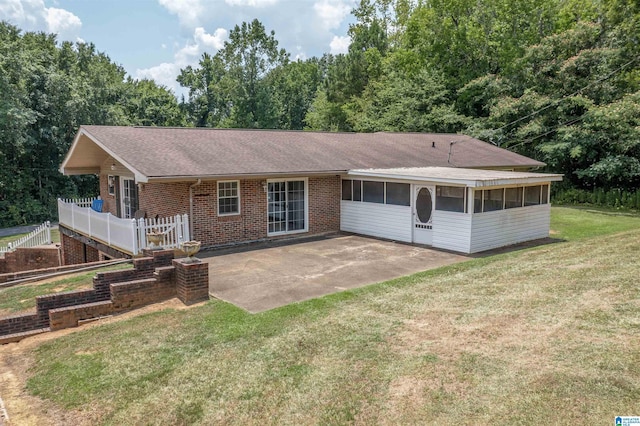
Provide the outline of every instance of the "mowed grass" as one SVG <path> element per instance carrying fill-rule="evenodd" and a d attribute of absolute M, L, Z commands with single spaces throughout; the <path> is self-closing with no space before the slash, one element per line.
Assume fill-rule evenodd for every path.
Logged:
<path fill-rule="evenodd" d="M 558 221 L 577 214 L 573 209 L 554 209 L 553 228 L 568 241 L 462 263 L 253 315 L 215 299 L 191 310 L 159 312 L 70 334 L 38 347 L 27 390 L 66 408 L 77 424 L 560 424 L 611 424 L 615 415 L 640 413 L 640 293 L 639 282 L 640 228 L 589 238 L 587 230 L 571 231 L 585 222 Z M 620 217 L 606 216 L 600 220 L 617 222 Z"/>
<path fill-rule="evenodd" d="M 130 263 L 112 266 L 74 274 L 58 279 L 51 279 L 44 283 L 34 283 L 18 285 L 13 287 L 0 288 L 0 316 L 10 315 L 19 312 L 30 310 L 36 307 L 35 298 L 36 296 L 82 289 L 88 289 L 92 287 L 92 279 L 97 272 L 101 272 L 129 268 L 133 267 Z"/>
<path fill-rule="evenodd" d="M 11 243 L 28 234 L 17 234 L 15 235 L 8 236 L 2 237 L 0 237 L 0 246 L 6 246 L 10 243 Z M 55 243 L 59 243 L 60 241 L 60 236 L 59 231 L 57 228 L 51 230 L 51 234 L 52 242 Z"/>

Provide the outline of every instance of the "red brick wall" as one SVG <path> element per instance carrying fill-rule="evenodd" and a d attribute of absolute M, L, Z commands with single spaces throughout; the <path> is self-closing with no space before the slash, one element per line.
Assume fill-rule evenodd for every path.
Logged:
<path fill-rule="evenodd" d="M 209 280 L 208 275 L 208 264 L 203 262 L 185 264 L 183 260 L 173 261 L 174 254 L 173 250 L 158 250 L 145 252 L 149 257 L 134 259 L 134 269 L 103 272 L 97 273 L 93 280 L 93 288 L 40 296 L 36 297 L 36 313 L 26 314 L 0 318 L 0 344 L 19 341 L 33 331 L 39 331 L 48 327 L 53 330 L 76 326 L 80 320 L 134 308 L 168 299 L 178 295 L 185 305 L 208 299 Z"/>
<path fill-rule="evenodd" d="M 153 217 L 157 216 L 162 217 L 174 216 L 178 214 L 189 214 L 189 187 L 191 183 L 146 183 L 138 187 L 139 209 L 144 210 L 147 217 Z"/>
<path fill-rule="evenodd" d="M 217 181 L 205 181 L 193 189 L 193 231 L 192 239 L 201 241 L 204 246 L 222 245 L 231 243 L 252 241 L 267 238 L 267 197 L 262 184 L 266 179 L 240 180 L 240 195 L 241 211 L 240 215 L 217 216 Z M 340 179 L 337 175 L 323 177 L 309 177 L 308 182 L 309 221 L 308 228 L 310 234 L 338 231 L 340 224 Z M 147 217 L 164 217 L 179 214 L 191 214 L 189 202 L 189 188 L 192 182 L 185 183 L 145 183 L 139 189 L 139 208 L 146 211 Z M 116 214 L 115 197 L 107 195 L 107 174 L 100 176 L 101 195 L 105 202 L 105 210 Z"/>
<path fill-rule="evenodd" d="M 60 263 L 61 257 L 60 248 L 56 247 L 34 247 L 32 248 L 19 248 L 14 251 L 5 253 L 5 257 L 0 259 L 0 273 L 10 273 L 61 266 Z"/>
<path fill-rule="evenodd" d="M 63 260 L 63 265 L 79 264 L 85 262 L 84 251 L 84 244 L 80 241 L 61 233 L 60 235 L 61 241 L 62 252 Z"/>
<path fill-rule="evenodd" d="M 309 178 L 309 233 L 320 233 L 332 231 L 339 231 L 340 227 L 340 210 L 341 188 L 341 178 L 337 176 Z"/>
<path fill-rule="evenodd" d="M 99 174 L 99 186 L 100 196 L 103 201 L 103 207 L 102 212 L 109 212 L 115 216 L 117 213 L 116 199 L 115 195 L 108 195 L 108 174 Z"/>
<path fill-rule="evenodd" d="M 239 215 L 217 216 L 217 182 L 206 182 L 194 188 L 193 206 L 194 234 L 192 238 L 200 241 L 206 246 L 252 241 L 267 238 L 267 195 L 264 190 L 262 183 L 265 179 L 240 180 L 241 198 L 241 211 Z M 338 231 L 340 227 L 340 179 L 337 175 L 327 177 L 312 177 L 308 179 L 309 222 L 308 227 L 310 234 Z"/>

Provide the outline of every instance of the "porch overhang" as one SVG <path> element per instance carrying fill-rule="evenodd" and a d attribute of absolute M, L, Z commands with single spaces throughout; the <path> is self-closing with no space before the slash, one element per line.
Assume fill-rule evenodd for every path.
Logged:
<path fill-rule="evenodd" d="M 350 170 L 346 174 L 352 178 L 373 178 L 389 180 L 428 182 L 476 188 L 477 187 L 487 187 L 543 183 L 563 180 L 563 174 L 554 174 L 477 169 L 444 167 L 425 167 L 422 168 L 363 169 Z"/>
<path fill-rule="evenodd" d="M 59 169 L 62 174 L 67 175 L 99 174 L 101 170 L 102 165 L 107 158 L 113 158 L 132 172 L 135 176 L 136 182 L 147 182 L 148 178 L 134 168 L 126 161 L 118 155 L 107 148 L 97 139 L 91 135 L 88 131 L 81 127 L 78 132 L 68 152 Z"/>

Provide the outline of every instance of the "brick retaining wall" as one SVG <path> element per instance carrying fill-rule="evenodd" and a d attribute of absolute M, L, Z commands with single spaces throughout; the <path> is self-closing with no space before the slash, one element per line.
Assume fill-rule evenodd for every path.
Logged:
<path fill-rule="evenodd" d="M 189 304 L 208 299 L 208 264 L 201 262 L 184 265 L 180 260 L 174 260 L 174 250 L 144 251 L 147 257 L 134 259 L 134 269 L 97 273 L 93 280 L 93 288 L 36 297 L 36 313 L 0 318 L 0 344 L 17 341 L 29 335 L 32 331 L 55 330 L 77 326 L 79 321 L 133 309 L 179 296 L 182 303 Z"/>
<path fill-rule="evenodd" d="M 37 269 L 51 268 L 60 266 L 62 257 L 61 252 L 61 248 L 57 246 L 43 246 L 41 247 L 20 247 L 4 254 L 4 258 L 0 258 L 0 274 L 4 274 L 15 273 Z"/>

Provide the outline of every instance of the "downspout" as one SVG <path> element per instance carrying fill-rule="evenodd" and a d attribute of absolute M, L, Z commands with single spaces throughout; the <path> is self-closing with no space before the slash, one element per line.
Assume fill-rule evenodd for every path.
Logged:
<path fill-rule="evenodd" d="M 202 180 L 199 178 L 194 184 L 190 185 L 189 190 L 189 205 L 190 209 L 189 220 L 189 225 L 190 239 L 194 239 L 193 231 L 194 233 L 193 227 L 194 225 L 193 207 L 193 188 L 202 184 Z"/>

